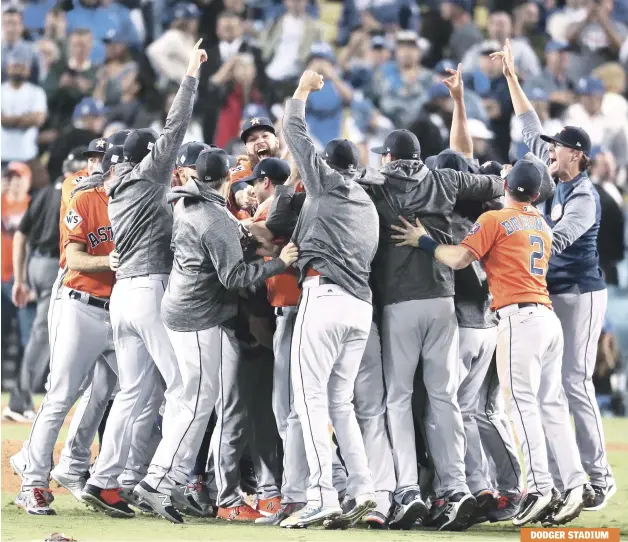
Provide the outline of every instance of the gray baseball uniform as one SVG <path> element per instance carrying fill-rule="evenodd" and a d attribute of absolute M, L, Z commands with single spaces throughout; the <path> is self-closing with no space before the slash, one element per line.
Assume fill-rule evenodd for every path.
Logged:
<path fill-rule="evenodd" d="M 374 492 L 362 438 L 352 403 L 355 382 L 370 330 L 372 318 L 371 293 L 368 281 L 371 262 L 377 248 L 379 223 L 375 207 L 363 188 L 355 182 L 355 176 L 345 176 L 332 168 L 318 156 L 306 129 L 304 101 L 292 99 L 287 102 L 283 125 L 284 137 L 295 161 L 307 194 L 293 237 L 300 250 L 297 266 L 303 291 L 295 324 L 291 356 L 291 374 L 294 396 L 294 407 L 302 425 L 310 479 L 307 495 L 310 505 L 338 508 L 338 495 L 332 483 L 332 455 L 327 421 L 331 419 L 348 472 L 348 494 L 358 496 Z M 305 277 L 308 272 L 317 272 L 317 276 Z"/>
<path fill-rule="evenodd" d="M 546 221 L 552 226 L 553 235 L 552 254 L 547 276 L 548 289 L 555 312 L 561 322 L 564 335 L 564 348 L 562 372 L 563 385 L 575 423 L 576 436 L 583 466 L 592 484 L 605 488 L 614 484 L 613 475 L 607 459 L 602 424 L 592 379 L 595 366 L 598 342 L 606 311 L 607 291 L 599 264 L 597 241 L 601 211 L 599 195 L 584 172 L 571 181 L 558 183 L 553 199 L 547 201 L 544 209 Z M 534 154 L 547 163 L 549 159 L 549 145 L 540 139 L 542 128 L 536 111 L 530 111 L 520 116 L 523 126 L 524 141 Z"/>
<path fill-rule="evenodd" d="M 178 398 L 183 391 L 181 378 L 175 354 L 161 319 L 160 307 L 172 265 L 173 256 L 170 247 L 172 232 L 172 212 L 166 198 L 176 157 L 191 117 L 198 79 L 187 75 L 182 83 L 170 109 L 164 130 L 150 151 L 139 164 L 124 163 L 116 166 L 114 178 L 109 188 L 109 214 L 120 259 L 111 300 L 111 317 L 118 363 L 122 370 L 119 375 L 120 389 L 113 403 L 95 471 L 89 481 L 91 485 L 106 489 L 119 487 L 118 479 L 127 461 L 133 425 L 148 401 L 153 404 L 156 417 L 164 390 L 162 379 L 165 384 L 166 405 L 163 424 L 163 441 L 172 441 L 168 433 L 179 413 Z"/>
<path fill-rule="evenodd" d="M 427 440 L 442 491 L 447 493 L 468 492 L 464 467 L 465 439 L 462 418 L 457 398 L 459 380 L 458 329 L 453 300 L 454 288 L 453 271 L 422 252 L 409 247 L 396 247 L 391 237 L 390 225 L 399 223 L 398 215 L 403 215 L 413 224 L 417 216 L 438 242 L 451 244 L 452 240 L 450 218 L 457 199 L 488 201 L 503 194 L 503 181 L 499 177 L 465 174 L 451 170 L 430 171 L 420 160 L 398 160 L 387 165 L 381 170 L 387 179 L 385 185 L 374 187 L 372 192 L 381 220 L 380 244 L 373 267 L 374 279 L 383 308 L 382 333 L 382 349 L 387 396 L 388 422 L 397 476 L 396 498 L 401 496 L 409 489 L 418 489 L 418 476 L 414 429 L 411 406 L 414 377 L 420 358 L 423 364 L 423 378 L 429 399 L 426 423 Z"/>

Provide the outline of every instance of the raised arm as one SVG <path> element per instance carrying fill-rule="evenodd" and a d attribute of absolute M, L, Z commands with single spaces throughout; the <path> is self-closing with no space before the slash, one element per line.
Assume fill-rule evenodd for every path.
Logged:
<path fill-rule="evenodd" d="M 323 186 L 324 181 L 321 177 L 319 169 L 321 165 L 313 142 L 308 134 L 305 119 L 305 105 L 310 93 L 321 89 L 324 84 L 322 76 L 308 69 L 302 75 L 292 99 L 287 101 L 283 122 L 283 133 L 286 144 L 295 162 L 306 191 L 312 197 L 316 197 L 325 191 L 328 187 Z"/>
<path fill-rule="evenodd" d="M 462 64 L 459 63 L 456 71 L 447 69 L 451 76 L 442 81 L 448 88 L 451 96 L 454 102 L 454 107 L 450 137 L 450 148 L 455 151 L 460 152 L 466 158 L 473 158 L 473 143 L 469 132 L 464 101 L 464 86 L 462 76 Z"/>
<path fill-rule="evenodd" d="M 504 181 L 501 177 L 490 175 L 470 174 L 448 171 L 448 174 L 453 174 L 458 187 L 458 194 L 457 198 L 463 200 L 484 201 L 488 201 L 504 195 Z"/>
<path fill-rule="evenodd" d="M 169 111 L 164 128 L 151 151 L 140 163 L 138 175 L 142 178 L 157 180 L 165 184 L 169 184 L 171 180 L 171 173 L 177 153 L 182 143 L 191 118 L 196 90 L 198 83 L 197 75 L 200 65 L 207 60 L 207 53 L 200 48 L 201 39 L 195 45 L 190 57 L 187 71 Z"/>
<path fill-rule="evenodd" d="M 507 81 L 512 102 L 515 113 L 521 119 L 523 126 L 523 138 L 524 142 L 533 153 L 536 156 L 545 162 L 549 160 L 549 149 L 548 144 L 539 138 L 543 133 L 542 125 L 539 118 L 531 103 L 525 94 L 518 80 L 515 69 L 515 64 L 510 43 L 507 39 L 503 50 L 493 53 L 490 57 L 495 61 L 501 61 L 504 75 Z"/>

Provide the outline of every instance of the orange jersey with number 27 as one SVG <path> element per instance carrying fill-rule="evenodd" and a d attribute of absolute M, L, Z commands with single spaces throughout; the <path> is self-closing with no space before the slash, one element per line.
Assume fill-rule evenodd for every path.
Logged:
<path fill-rule="evenodd" d="M 482 263 L 486 272 L 490 291 L 493 298 L 491 308 L 495 310 L 511 304 L 529 302 L 542 304 L 550 307 L 551 303 L 547 289 L 546 275 L 551 252 L 552 238 L 551 230 L 539 212 L 531 204 L 517 203 L 500 210 L 487 212 L 481 215 L 461 244 L 475 255 Z"/>

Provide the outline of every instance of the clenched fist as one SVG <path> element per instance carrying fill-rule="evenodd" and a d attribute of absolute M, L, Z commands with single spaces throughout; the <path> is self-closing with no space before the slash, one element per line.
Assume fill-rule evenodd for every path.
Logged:
<path fill-rule="evenodd" d="M 310 70 L 306 70 L 301 77 L 299 83 L 299 89 L 306 90 L 311 92 L 321 90 L 324 84 L 323 76 L 314 71 Z"/>
<path fill-rule="evenodd" d="M 281 251 L 279 257 L 285 265 L 286 267 L 290 267 L 293 263 L 297 261 L 299 253 L 298 252 L 298 248 L 293 242 L 289 242 Z"/>

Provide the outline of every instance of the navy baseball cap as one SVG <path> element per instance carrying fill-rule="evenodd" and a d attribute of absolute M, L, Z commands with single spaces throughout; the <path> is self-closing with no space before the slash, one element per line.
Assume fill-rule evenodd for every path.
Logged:
<path fill-rule="evenodd" d="M 244 123 L 242 128 L 241 137 L 242 141 L 246 143 L 249 133 L 254 130 L 261 129 L 276 134 L 274 126 L 270 119 L 266 117 L 254 117 L 249 119 Z"/>
<path fill-rule="evenodd" d="M 311 47 L 308 59 L 308 61 L 315 58 L 319 58 L 327 60 L 332 63 L 335 63 L 336 59 L 333 49 L 329 43 L 325 42 L 314 42 Z"/>
<path fill-rule="evenodd" d="M 435 65 L 434 72 L 438 74 L 445 74 L 449 75 L 448 68 L 455 71 L 457 68 L 457 64 L 453 60 L 449 59 L 442 59 Z"/>
<path fill-rule="evenodd" d="M 128 135 L 123 145 L 125 161 L 135 164 L 139 163 L 153 148 L 155 143 L 159 137 L 156 131 L 151 129 L 143 128 L 134 131 Z"/>
<path fill-rule="evenodd" d="M 565 51 L 569 49 L 569 44 L 566 42 L 554 40 L 550 40 L 545 47 L 545 54 L 552 52 L 558 52 Z"/>
<path fill-rule="evenodd" d="M 393 156 L 399 159 L 420 159 L 420 144 L 417 136 L 413 133 L 405 129 L 399 129 L 391 132 L 386 138 L 383 145 L 370 149 L 373 153 L 385 155 L 389 153 Z"/>
<path fill-rule="evenodd" d="M 602 81 L 596 78 L 592 77 L 588 77 L 586 78 L 581 78 L 577 83 L 575 90 L 577 94 L 582 95 L 602 95 L 605 93 L 605 89 L 604 85 Z"/>
<path fill-rule="evenodd" d="M 195 3 L 180 2 L 175 5 L 173 14 L 175 19 L 197 19 L 200 15 L 200 11 Z"/>
<path fill-rule="evenodd" d="M 210 146 L 206 145 L 206 144 L 194 141 L 185 144 L 180 147 L 175 164 L 176 167 L 196 167 L 196 161 L 201 153 L 210 149 Z"/>
<path fill-rule="evenodd" d="M 589 136 L 586 131 L 579 127 L 571 126 L 566 126 L 558 133 L 553 136 L 542 135 L 540 136 L 542 140 L 547 142 L 557 144 L 577 150 L 582 151 L 587 157 L 591 151 L 591 141 Z"/>
<path fill-rule="evenodd" d="M 542 182 L 542 174 L 534 163 L 525 159 L 520 159 L 507 174 L 506 179 L 507 188 L 510 192 L 514 192 L 532 197 L 536 196 L 539 193 Z"/>
<path fill-rule="evenodd" d="M 86 97 L 81 100 L 76 106 L 73 112 L 72 120 L 75 120 L 82 117 L 87 116 L 102 116 L 107 111 L 103 103 L 90 97 Z"/>
<path fill-rule="evenodd" d="M 287 180 L 290 175 L 290 166 L 287 161 L 277 158 L 272 157 L 261 160 L 255 167 L 251 175 L 241 180 L 248 183 L 252 183 L 259 179 L 268 177 L 274 185 L 282 184 Z"/>
<path fill-rule="evenodd" d="M 195 165 L 198 179 L 203 182 L 207 182 L 218 181 L 226 178 L 230 168 L 229 161 L 229 156 L 223 149 L 211 149 L 203 152 L 199 155 Z"/>
<path fill-rule="evenodd" d="M 123 162 L 124 160 L 124 153 L 122 145 L 114 145 L 107 149 L 102 162 L 101 165 L 103 173 L 107 173 L 111 167 Z"/>
<path fill-rule="evenodd" d="M 114 146 L 119 146 L 117 145 L 123 146 L 129 134 L 131 134 L 133 130 L 129 129 L 126 129 L 115 132 L 107 139 L 107 148 Z"/>
<path fill-rule="evenodd" d="M 94 155 L 103 157 L 105 153 L 107 145 L 107 140 L 103 138 L 98 138 L 91 141 L 90 142 L 87 149 L 83 154 L 83 156 L 89 157 Z"/>
<path fill-rule="evenodd" d="M 356 171 L 359 161 L 359 152 L 355 144 L 346 139 L 336 138 L 328 142 L 324 150 L 323 155 L 324 160 L 331 166 L 340 170 Z"/>
<path fill-rule="evenodd" d="M 467 174 L 470 170 L 468 163 L 462 154 L 451 149 L 445 149 L 435 157 L 432 169 L 438 170 L 439 169 L 450 169 Z"/>
<path fill-rule="evenodd" d="M 500 176 L 504 165 L 496 161 L 488 161 L 480 165 L 479 172 L 482 174 L 489 175 L 493 175 Z"/>

